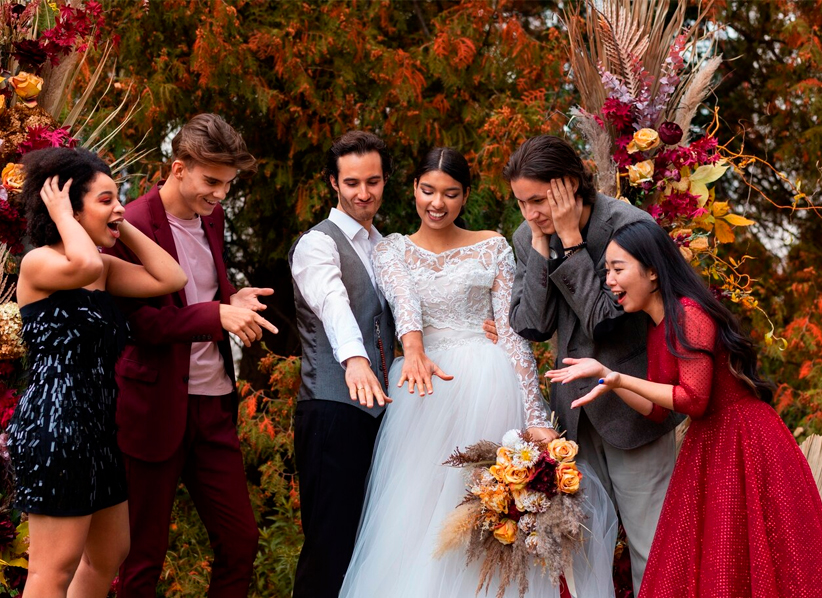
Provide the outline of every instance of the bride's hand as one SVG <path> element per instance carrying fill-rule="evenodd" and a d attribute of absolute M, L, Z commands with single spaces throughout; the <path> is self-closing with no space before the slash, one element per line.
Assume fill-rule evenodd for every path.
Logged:
<path fill-rule="evenodd" d="M 566 358 L 562 360 L 568 367 L 555 370 L 550 370 L 545 373 L 545 377 L 549 378 L 552 383 L 557 382 L 564 384 L 577 379 L 584 378 L 605 378 L 611 371 L 595 359 L 589 358 L 578 359 L 570 358 Z"/>
<path fill-rule="evenodd" d="M 529 427 L 526 431 L 526 435 L 529 440 L 539 445 L 546 444 L 560 436 L 555 429 L 542 427 Z"/>
<path fill-rule="evenodd" d="M 600 396 L 620 386 L 620 373 L 611 371 L 604 378 L 600 378 L 598 385 L 593 388 L 590 392 L 571 403 L 571 408 L 573 409 L 578 408 L 586 404 L 591 402 Z"/>
<path fill-rule="evenodd" d="M 427 356 L 424 351 L 418 349 L 406 352 L 398 384 L 398 388 L 402 386 L 404 382 L 408 382 L 409 393 L 414 393 L 416 387 L 421 397 L 434 392 L 432 381 L 432 376 L 437 376 L 444 380 L 452 380 L 454 377 L 446 374 L 432 361 Z"/>

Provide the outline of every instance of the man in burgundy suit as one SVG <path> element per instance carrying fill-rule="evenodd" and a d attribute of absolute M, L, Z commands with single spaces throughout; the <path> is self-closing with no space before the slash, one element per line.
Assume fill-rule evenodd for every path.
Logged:
<path fill-rule="evenodd" d="M 176 488 L 182 478 L 208 532 L 215 556 L 208 596 L 212 598 L 247 597 L 259 537 L 248 495 L 242 458 L 235 426 L 238 402 L 228 332 L 235 333 L 246 346 L 262 337 L 262 328 L 278 331 L 256 312 L 265 308 L 256 297 L 273 293 L 271 289 L 248 288 L 237 291 L 228 280 L 223 255 L 224 212 L 220 204 L 237 176 L 249 176 L 256 171 L 256 162 L 239 134 L 217 115 L 201 114 L 189 121 L 172 140 L 171 176 L 126 207 L 125 218 L 175 257 L 189 278 L 183 290 L 162 297 L 124 303 L 134 338 L 117 364 L 119 443 L 125 457 L 128 478 L 131 550 L 120 571 L 119 598 L 153 598 L 167 550 L 169 525 Z M 121 243 L 112 252 L 125 259 L 136 260 Z"/>

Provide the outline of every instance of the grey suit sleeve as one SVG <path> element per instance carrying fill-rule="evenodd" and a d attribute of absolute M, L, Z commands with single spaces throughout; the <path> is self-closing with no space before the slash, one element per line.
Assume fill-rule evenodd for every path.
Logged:
<path fill-rule="evenodd" d="M 557 327 L 557 303 L 560 295 L 549 276 L 550 262 L 531 247 L 531 233 L 527 223 L 523 222 L 514 235 L 513 239 L 517 262 L 516 272 L 513 287 L 509 321 L 512 328 L 517 334 L 531 341 L 545 341 L 551 338 Z"/>

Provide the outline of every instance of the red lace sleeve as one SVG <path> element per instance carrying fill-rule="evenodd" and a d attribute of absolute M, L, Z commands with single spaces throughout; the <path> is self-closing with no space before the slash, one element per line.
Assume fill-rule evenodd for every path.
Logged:
<path fill-rule="evenodd" d="M 685 358 L 677 358 L 679 378 L 673 389 L 673 402 L 674 410 L 696 419 L 702 416 L 706 409 L 711 395 L 713 376 L 715 343 L 716 339 L 716 323 L 700 307 L 690 302 L 683 302 L 684 311 L 683 318 L 685 337 L 694 348 L 710 351 L 708 354 L 696 351 L 685 351 L 677 342 L 677 349 Z"/>

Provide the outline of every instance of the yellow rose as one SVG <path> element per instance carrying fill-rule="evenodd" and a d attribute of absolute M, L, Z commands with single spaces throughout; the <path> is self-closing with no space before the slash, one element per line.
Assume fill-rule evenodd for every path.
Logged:
<path fill-rule="evenodd" d="M 5 96 L 0 95 L 0 115 L 4 112 L 6 107 L 6 103 Z M 0 78 L 0 83 L 2 83 L 3 78 Z"/>
<path fill-rule="evenodd" d="M 526 468 L 517 468 L 512 465 L 506 466 L 503 471 L 503 481 L 514 486 L 525 486 L 523 485 L 531 479 L 531 472 Z"/>
<path fill-rule="evenodd" d="M 515 541 L 517 533 L 517 523 L 510 519 L 503 519 L 499 525 L 494 529 L 493 536 L 501 543 L 507 545 L 512 543 Z"/>
<path fill-rule="evenodd" d="M 19 191 L 23 186 L 25 178 L 22 164 L 17 164 L 9 162 L 4 168 L 2 172 L 2 183 L 8 190 Z"/>
<path fill-rule="evenodd" d="M 706 237 L 698 237 L 689 242 L 689 246 L 693 251 L 698 252 L 706 251 L 709 247 L 709 243 Z"/>
<path fill-rule="evenodd" d="M 560 438 L 558 438 L 551 441 L 548 446 L 547 450 L 550 456 L 556 461 L 561 463 L 568 462 L 573 462 L 578 452 L 578 446 L 575 442 Z"/>
<path fill-rule="evenodd" d="M 43 79 L 35 75 L 21 71 L 18 75 L 11 77 L 10 82 L 16 93 L 22 100 L 27 101 L 33 100 L 39 95 L 42 90 L 43 83 Z"/>
<path fill-rule="evenodd" d="M 655 148 L 660 145 L 660 139 L 658 133 L 654 129 L 648 128 L 643 128 L 634 133 L 632 141 L 628 144 L 627 149 L 628 153 L 634 153 L 638 151 L 647 151 Z"/>
<path fill-rule="evenodd" d="M 628 166 L 628 171 L 630 183 L 636 185 L 643 182 L 652 180 L 652 177 L 654 173 L 654 164 L 653 160 L 646 160 L 636 164 Z"/>
<path fill-rule="evenodd" d="M 556 475 L 557 486 L 559 491 L 568 494 L 575 494 L 579 489 L 582 475 L 576 467 L 575 463 L 562 463 L 557 466 Z"/>

